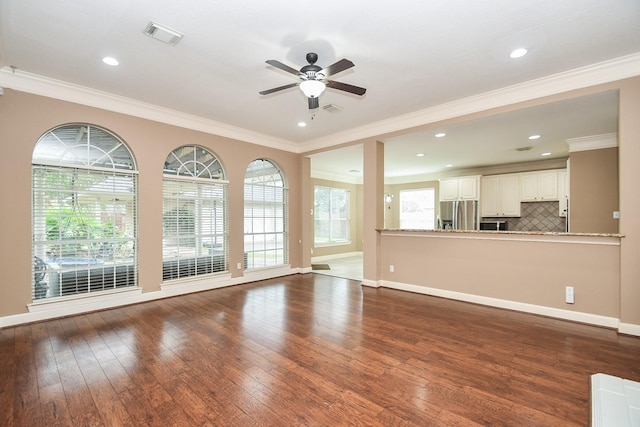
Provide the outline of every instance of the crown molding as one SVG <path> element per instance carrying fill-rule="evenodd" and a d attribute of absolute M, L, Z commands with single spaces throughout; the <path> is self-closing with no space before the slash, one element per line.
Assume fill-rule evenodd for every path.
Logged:
<path fill-rule="evenodd" d="M 365 139 L 508 105 L 615 81 L 640 75 L 640 52 L 518 84 L 373 123 L 301 143 L 286 140 L 151 104 L 66 82 L 6 67 L 0 68 L 0 87 L 9 88 L 20 91 L 62 100 L 190 129 L 295 153 L 304 153 L 358 140 Z"/>
<path fill-rule="evenodd" d="M 0 70 L 0 87 L 8 88 L 24 92 L 75 103 L 163 123 L 251 143 L 270 147 L 290 152 L 297 152 L 296 144 L 290 141 L 259 133 L 201 117 L 162 107 L 152 104 L 70 83 L 3 66 Z"/>
<path fill-rule="evenodd" d="M 508 105 L 532 100 L 575 90 L 612 82 L 640 75 L 640 52 L 625 56 L 514 85 L 421 110 L 366 125 L 305 142 L 300 146 L 305 153 L 348 142 L 369 138 L 458 117 Z"/>
<path fill-rule="evenodd" d="M 569 147 L 569 152 L 585 151 L 592 150 L 618 147 L 617 134 L 615 133 L 608 134 L 596 135 L 569 139 L 565 140 Z"/>

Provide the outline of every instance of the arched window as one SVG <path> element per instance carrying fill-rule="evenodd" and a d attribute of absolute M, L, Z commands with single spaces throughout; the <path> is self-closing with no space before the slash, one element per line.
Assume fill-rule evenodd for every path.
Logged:
<path fill-rule="evenodd" d="M 164 166 L 163 195 L 163 281 L 214 273 L 228 270 L 227 201 L 227 182 L 221 164 L 215 155 L 205 148 L 194 146 L 182 146 L 173 151 L 168 157 Z"/>
<path fill-rule="evenodd" d="M 110 290 L 136 285 L 136 250 L 137 228 L 136 210 L 137 174 L 133 156 L 125 144 L 117 136 L 106 130 L 90 124 L 70 124 L 55 128 L 41 137 L 34 148 L 32 160 L 33 283 L 32 296 L 34 300 Z"/>
<path fill-rule="evenodd" d="M 245 268 L 250 269 L 264 268 L 283 265 L 288 262 L 287 241 L 287 190 L 283 176 L 280 170 L 274 163 L 264 159 L 257 159 L 250 163 L 245 173 L 244 192 L 244 236 Z"/>

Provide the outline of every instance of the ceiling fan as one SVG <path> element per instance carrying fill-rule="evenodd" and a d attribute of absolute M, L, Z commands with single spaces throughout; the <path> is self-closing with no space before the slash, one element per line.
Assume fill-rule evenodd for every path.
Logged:
<path fill-rule="evenodd" d="M 298 86 L 308 99 L 309 109 L 314 109 L 319 107 L 319 102 L 318 98 L 327 87 L 363 96 L 367 89 L 356 86 L 331 80 L 327 80 L 328 77 L 348 69 L 354 66 L 353 62 L 343 59 L 325 68 L 315 65 L 318 58 L 317 53 L 307 53 L 306 58 L 308 65 L 303 66 L 299 71 L 276 60 L 267 60 L 266 63 L 298 77 L 302 81 L 258 92 L 262 95 L 267 95 L 279 91 Z"/>

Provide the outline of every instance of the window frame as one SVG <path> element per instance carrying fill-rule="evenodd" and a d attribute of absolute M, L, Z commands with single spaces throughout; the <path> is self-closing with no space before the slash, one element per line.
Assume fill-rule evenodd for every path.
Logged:
<path fill-rule="evenodd" d="M 314 185 L 314 247 L 321 247 L 345 245 L 351 244 L 351 191 L 345 188 Z M 341 193 L 342 197 L 338 197 L 346 200 L 345 209 L 339 209 L 334 204 L 335 200 L 334 193 Z M 328 202 L 328 206 L 320 205 L 322 200 L 317 197 L 318 191 L 324 191 L 329 189 Z M 337 238 L 334 237 L 338 228 L 344 230 L 345 234 Z M 345 212 L 345 217 L 336 217 L 336 212 Z M 323 229 L 327 232 L 319 238 L 318 231 Z M 339 224 L 343 224 L 342 227 L 335 227 Z M 318 217 L 327 215 L 324 219 Z"/>
<path fill-rule="evenodd" d="M 399 191 L 399 197 L 398 218 L 399 228 L 404 229 L 410 229 L 433 230 L 435 229 L 435 223 L 436 217 L 435 213 L 436 209 L 435 191 L 435 187 L 423 187 L 425 188 L 404 189 Z M 426 201 L 427 204 L 432 203 L 434 207 L 424 207 L 422 208 L 432 212 L 430 224 L 425 224 L 421 222 L 416 225 L 417 221 L 416 219 L 403 219 L 403 214 L 406 214 L 404 210 L 406 201 L 403 200 L 403 195 L 406 195 L 410 193 L 420 193 L 422 192 L 426 192 L 430 193 L 431 200 Z M 421 214 L 425 211 L 421 211 L 416 214 Z M 421 221 L 427 221 L 430 219 L 427 218 Z M 412 221 L 408 225 L 407 221 Z"/>
<path fill-rule="evenodd" d="M 137 287 L 137 175 L 135 160 L 126 143 L 111 131 L 96 125 L 85 123 L 70 123 L 55 127 L 43 134 L 35 144 L 32 155 L 32 284 L 32 302 L 38 302 L 69 297 L 92 296 L 119 289 Z"/>
<path fill-rule="evenodd" d="M 246 168 L 244 182 L 244 269 L 253 270 L 284 266 L 288 264 L 288 189 L 284 175 L 280 167 L 270 159 L 260 158 L 252 161 Z M 262 248 L 255 248 L 262 243 Z"/>
<path fill-rule="evenodd" d="M 188 144 L 175 148 L 167 157 L 163 170 L 163 232 L 162 246 L 163 256 L 162 277 L 163 283 L 185 280 L 192 280 L 205 276 L 228 273 L 228 205 L 227 201 L 228 185 L 221 162 L 215 154 L 207 148 Z"/>

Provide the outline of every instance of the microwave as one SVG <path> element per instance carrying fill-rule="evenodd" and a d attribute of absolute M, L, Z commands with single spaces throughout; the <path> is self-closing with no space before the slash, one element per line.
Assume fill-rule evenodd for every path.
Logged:
<path fill-rule="evenodd" d="M 508 231 L 506 230 L 508 230 L 507 222 L 505 221 L 481 221 L 480 224 L 480 230 Z"/>

